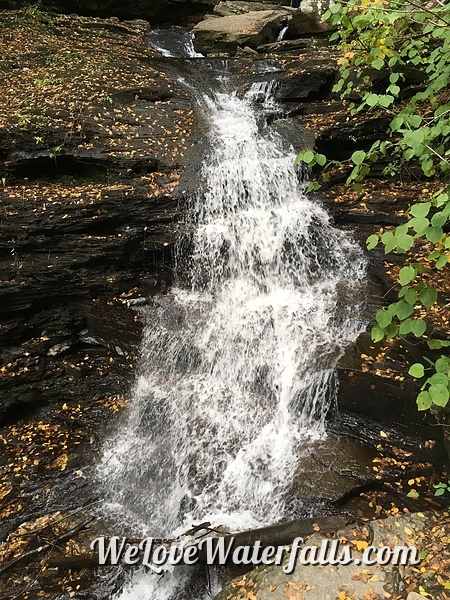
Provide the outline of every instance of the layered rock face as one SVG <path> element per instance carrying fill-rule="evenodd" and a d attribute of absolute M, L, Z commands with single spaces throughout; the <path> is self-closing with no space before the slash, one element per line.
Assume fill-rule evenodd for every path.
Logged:
<path fill-rule="evenodd" d="M 129 372 L 125 359 L 139 344 L 139 325 L 126 304 L 144 288 L 148 290 L 171 281 L 171 249 L 175 235 L 179 179 L 194 128 L 192 107 L 185 89 L 169 74 L 163 72 L 159 57 L 146 43 L 147 28 L 143 24 L 74 17 L 49 18 L 32 13 L 2 13 L 2 48 L 9 84 L 0 102 L 0 192 L 3 206 L 0 216 L 0 298 L 2 369 L 0 376 L 0 414 L 10 419 L 44 404 L 105 393 L 118 385 L 118 377 L 125 384 Z M 100 368 L 102 376 L 94 383 L 88 362 Z M 91 358 L 79 367 L 80 352 Z"/>

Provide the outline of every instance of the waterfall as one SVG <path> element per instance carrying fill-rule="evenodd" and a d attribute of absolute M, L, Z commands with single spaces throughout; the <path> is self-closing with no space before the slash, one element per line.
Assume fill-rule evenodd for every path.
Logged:
<path fill-rule="evenodd" d="M 324 208 L 306 197 L 293 150 L 284 147 L 282 138 L 265 123 L 264 110 L 274 102 L 260 85 L 253 85 L 244 97 L 225 92 L 208 95 L 200 101 L 210 124 L 210 149 L 202 170 L 202 189 L 190 202 L 186 224 L 178 249 L 178 283 L 169 294 L 157 297 L 148 309 L 139 375 L 135 383 L 132 405 L 122 425 L 107 446 L 99 469 L 101 479 L 107 482 L 106 499 L 127 522 L 141 523 L 149 536 L 154 530 L 166 535 L 199 520 L 225 525 L 235 530 L 272 523 L 285 516 L 290 486 L 307 444 L 326 435 L 325 418 L 335 395 L 335 369 L 344 349 L 363 330 L 355 292 L 363 277 L 365 265 L 361 250 L 346 233 L 333 227 Z"/>

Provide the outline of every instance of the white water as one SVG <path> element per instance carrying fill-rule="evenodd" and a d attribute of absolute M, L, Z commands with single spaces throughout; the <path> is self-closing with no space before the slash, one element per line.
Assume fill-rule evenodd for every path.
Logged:
<path fill-rule="evenodd" d="M 326 211 L 306 197 L 294 165 L 294 153 L 285 149 L 281 139 L 265 125 L 261 115 L 271 103 L 267 98 L 261 107 L 256 106 L 264 89 L 255 85 L 244 98 L 222 92 L 202 100 L 210 125 L 211 151 L 203 166 L 204 189 L 192 202 L 186 236 L 180 245 L 180 283 L 169 295 L 157 298 L 147 316 L 140 373 L 134 389 L 133 403 L 126 420 L 106 450 L 99 474 L 108 484 L 107 496 L 122 518 L 141 525 L 141 533 L 151 535 L 155 530 L 166 535 L 190 526 L 193 522 L 206 520 L 238 530 L 278 521 L 285 514 L 290 485 L 307 442 L 325 436 L 325 417 L 335 394 L 335 367 L 345 347 L 355 339 L 362 328 L 356 301 L 352 298 L 365 271 L 360 249 L 341 231 L 332 228 Z M 138 575 L 120 598 L 124 600 L 168 599 L 180 581 L 172 577 L 159 593 L 154 579 Z"/>
<path fill-rule="evenodd" d="M 164 57 L 177 58 L 183 57 L 194 58 L 204 58 L 203 54 L 196 52 L 194 45 L 194 33 L 182 27 L 171 26 L 170 35 L 167 34 L 167 29 L 161 28 L 152 28 L 148 34 L 148 41 L 150 45 Z M 167 47 L 168 41 L 170 47 Z"/>

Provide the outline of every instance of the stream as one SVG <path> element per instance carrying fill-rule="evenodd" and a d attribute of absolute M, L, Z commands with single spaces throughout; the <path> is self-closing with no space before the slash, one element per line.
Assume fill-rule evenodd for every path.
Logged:
<path fill-rule="evenodd" d="M 307 174 L 294 165 L 296 153 L 268 123 L 283 115 L 273 96 L 277 79 L 267 79 L 267 65 L 261 64 L 262 80 L 250 82 L 243 93 L 237 93 L 232 73 L 204 68 L 207 85 L 197 88 L 202 61 L 183 31 L 155 30 L 149 42 L 165 56 L 195 62 L 196 77 L 190 82 L 184 67 L 183 80 L 196 97 L 196 109 L 208 126 L 207 150 L 203 158 L 198 193 L 189 197 L 177 249 L 176 284 L 169 293 L 154 297 L 145 310 L 145 327 L 139 373 L 134 384 L 132 405 L 117 430 L 106 443 L 97 476 L 108 484 L 104 490 L 109 513 L 139 535 L 175 535 L 204 520 L 237 531 L 275 523 L 286 517 L 310 514 L 312 508 L 302 500 L 293 482 L 305 468 L 312 447 L 327 446 L 326 418 L 336 396 L 336 367 L 345 350 L 367 326 L 361 309 L 365 263 L 361 249 L 345 231 L 334 228 L 325 210 L 305 193 Z M 178 598 L 192 575 L 179 567 L 160 581 L 151 574 L 135 573 L 116 598 L 134 600 Z M 190 593 L 187 597 L 201 599 L 204 592 Z"/>

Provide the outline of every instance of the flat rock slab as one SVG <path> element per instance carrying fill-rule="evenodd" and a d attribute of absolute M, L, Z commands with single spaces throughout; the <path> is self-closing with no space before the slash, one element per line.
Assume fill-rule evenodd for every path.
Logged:
<path fill-rule="evenodd" d="M 194 27 L 195 38 L 194 43 L 195 49 L 205 55 L 218 54 L 234 54 L 238 47 L 245 47 L 256 48 L 260 45 L 276 41 L 281 30 L 288 24 L 291 14 L 289 10 L 264 10 L 262 11 L 253 11 L 240 15 L 232 15 L 206 19 Z"/>
<path fill-rule="evenodd" d="M 237 600 L 249 598 L 253 600 L 321 600 L 352 599 L 385 600 L 393 599 L 404 592 L 414 572 L 419 573 L 419 569 L 411 565 L 397 567 L 390 565 L 383 566 L 378 564 L 372 566 L 358 565 L 317 566 L 300 564 L 298 560 L 292 574 L 286 574 L 283 570 L 283 566 L 262 566 L 234 580 L 217 595 L 215 600 Z M 352 549 L 352 557 L 361 559 L 364 548 L 371 544 L 376 547 L 402 545 L 416 545 L 420 550 L 423 535 L 430 527 L 428 516 L 418 513 L 373 521 L 366 527 L 350 527 L 336 534 L 335 539 L 341 539 L 341 550 L 344 544 L 349 544 Z M 320 546 L 326 537 L 319 532 L 309 538 L 304 545 Z"/>

